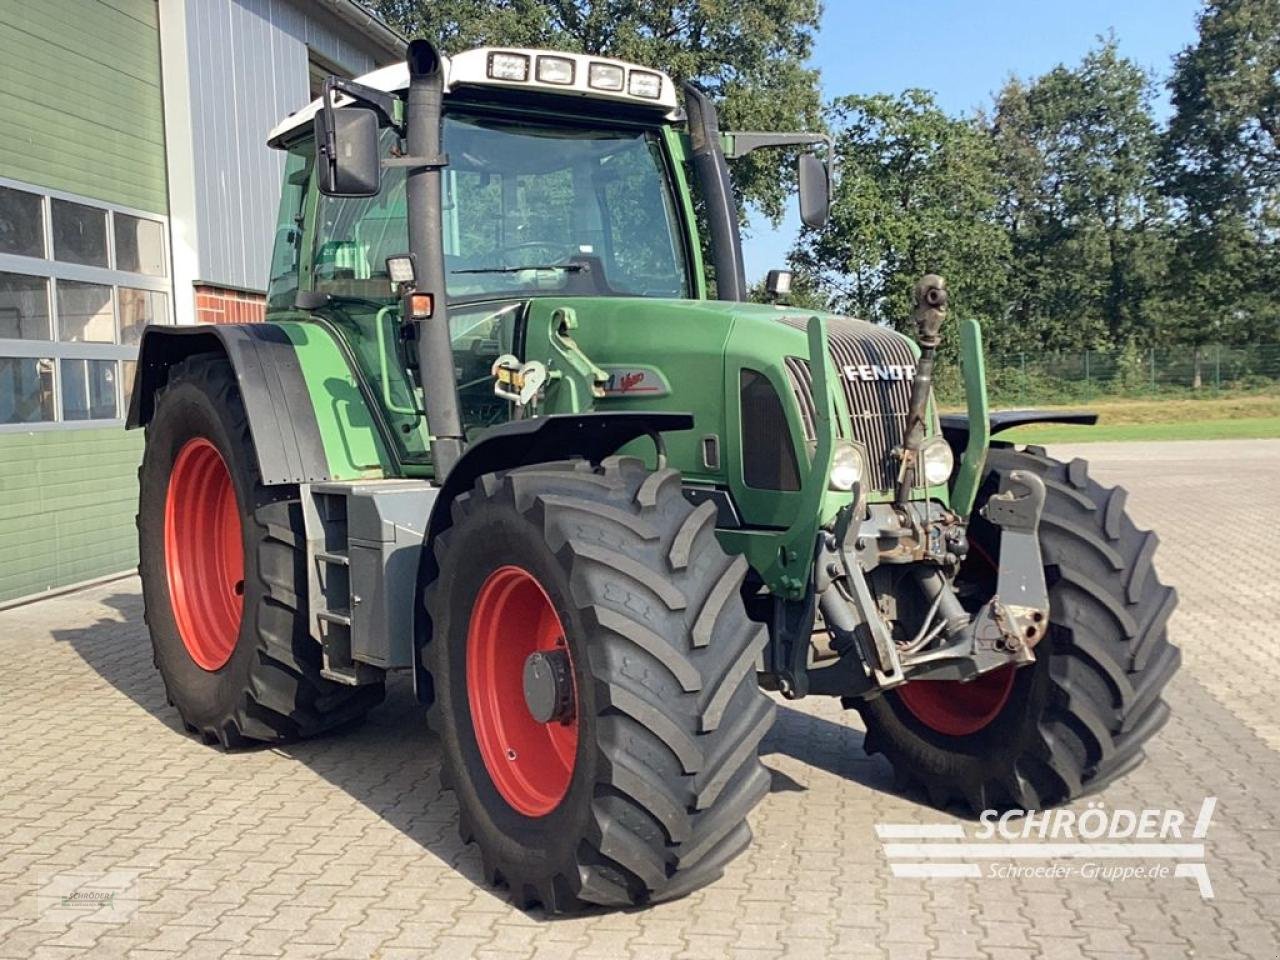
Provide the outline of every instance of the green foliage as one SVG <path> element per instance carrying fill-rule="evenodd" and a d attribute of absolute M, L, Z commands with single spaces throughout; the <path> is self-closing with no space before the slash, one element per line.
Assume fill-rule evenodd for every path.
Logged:
<path fill-rule="evenodd" d="M 375 0 L 371 6 L 408 36 L 428 36 L 450 53 L 482 45 L 515 45 L 600 54 L 649 65 L 667 72 L 677 84 L 692 80 L 717 99 L 722 129 L 767 130 L 813 130 L 823 128 L 817 71 L 806 67 L 821 14 L 820 0 L 676 0 L 660 4 L 628 0 Z M 734 163 L 735 184 L 742 197 L 750 200 L 775 221 L 780 217 L 794 181 L 794 161 L 777 151 L 762 151 Z"/>
<path fill-rule="evenodd" d="M 1164 130 L 1154 117 L 1155 78 L 1121 54 L 1114 38 L 1104 38 L 1074 66 L 1060 65 L 1028 81 L 1012 77 L 996 95 L 990 110 L 961 118 L 945 115 L 926 92 L 839 98 L 828 108 L 843 174 L 827 231 L 805 233 L 791 254 L 794 267 L 827 290 L 838 308 L 908 330 L 913 283 L 923 272 L 940 272 L 949 279 L 954 313 L 980 319 L 992 353 L 1101 350 L 1135 356 L 1152 346 L 1280 340 L 1280 313 L 1275 296 L 1280 268 L 1280 0 L 1206 0 L 1198 43 L 1179 53 L 1169 85 L 1176 114 Z"/>
<path fill-rule="evenodd" d="M 830 224 L 822 231 L 808 231 L 792 257 L 799 274 L 828 288 L 835 307 L 855 315 L 905 328 L 911 315 L 914 283 L 923 273 L 938 272 L 949 278 L 954 299 L 964 304 L 966 311 L 988 317 L 1000 313 L 1001 283 L 1009 262 L 1009 239 L 996 221 L 997 185 L 992 143 L 975 121 L 950 118 L 924 90 L 910 90 L 900 95 L 850 96 L 838 99 L 829 111 L 842 172 L 834 194 Z"/>
<path fill-rule="evenodd" d="M 1001 187 L 1000 220 L 1010 238 L 1016 270 L 1006 288 L 1011 339 L 1021 348 L 1067 349 L 1116 345 L 1148 337 L 1162 283 L 1163 211 L 1154 167 L 1159 138 L 1150 111 L 1152 80 L 1136 64 L 1119 56 L 1114 40 L 1107 40 L 1074 68 L 1059 66 L 1027 85 L 1011 79 L 999 93 L 986 127 L 994 144 Z"/>
<path fill-rule="evenodd" d="M 1173 258 L 1173 296 L 1178 308 L 1169 323 L 1168 338 L 1198 344 L 1220 338 L 1280 339 L 1280 317 L 1274 294 L 1280 275 L 1277 229 L 1280 225 L 1280 2 L 1276 0 L 1207 0 L 1199 19 L 1199 41 L 1178 54 L 1169 86 L 1174 109 L 1165 144 L 1164 163 L 1167 191 L 1178 209 L 1178 240 Z"/>

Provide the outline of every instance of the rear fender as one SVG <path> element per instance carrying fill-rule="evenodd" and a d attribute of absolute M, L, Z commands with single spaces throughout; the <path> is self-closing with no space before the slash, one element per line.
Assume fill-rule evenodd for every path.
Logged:
<path fill-rule="evenodd" d="M 232 365 L 244 403 L 263 484 L 274 485 L 383 477 L 388 472 L 391 461 L 373 413 L 336 338 L 318 323 L 284 322 L 233 325 L 149 326 L 144 332 L 126 426 L 131 429 L 145 426 L 154 414 L 156 393 L 167 383 L 171 366 L 200 353 L 222 353 Z"/>

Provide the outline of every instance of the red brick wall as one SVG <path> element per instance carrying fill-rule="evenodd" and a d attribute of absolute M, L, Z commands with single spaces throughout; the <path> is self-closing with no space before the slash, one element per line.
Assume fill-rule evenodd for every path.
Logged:
<path fill-rule="evenodd" d="M 265 318 L 265 295 L 256 294 L 209 286 L 197 285 L 194 289 L 196 300 L 196 318 L 198 322 L 219 324 L 259 322 Z"/>

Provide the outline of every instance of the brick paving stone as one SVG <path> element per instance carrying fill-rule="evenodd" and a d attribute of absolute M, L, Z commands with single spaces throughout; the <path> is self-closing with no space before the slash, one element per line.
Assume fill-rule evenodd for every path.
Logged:
<path fill-rule="evenodd" d="M 403 678 L 392 679 L 387 700 L 360 729 L 310 742 L 228 755 L 185 736 L 151 664 L 137 579 L 127 579 L 0 613 L 0 655 L 8 667 L 0 711 L 0 960 L 77 957 L 170 960 L 177 957 L 492 958 L 639 960 L 930 958 L 960 960 L 1276 959 L 1280 942 L 1280 753 L 1280 580 L 1256 537 L 1280 511 L 1280 441 L 1153 443 L 1051 448 L 1060 458 L 1086 457 L 1099 481 L 1125 485 L 1135 521 L 1159 532 L 1158 570 L 1182 597 L 1170 628 L 1185 663 L 1168 691 L 1174 717 L 1149 747 L 1147 763 L 1097 797 L 1108 807 L 1176 807 L 1194 814 L 1207 794 L 1219 798 L 1205 857 L 1217 897 L 1204 901 L 1192 880 L 1115 882 L 1042 879 L 917 880 L 893 877 L 873 833 L 876 822 L 971 822 L 896 792 L 887 763 L 863 755 L 860 720 L 833 700 L 784 701 L 763 749 L 774 789 L 751 816 L 756 842 L 712 887 L 654 909 L 557 919 L 515 909 L 506 893 L 480 887 L 480 858 L 455 835 L 456 801 L 439 786 L 439 746 Z M 54 874 L 83 870 L 135 872 L 133 913 L 116 923 L 46 923 L 36 914 L 39 884 Z"/>

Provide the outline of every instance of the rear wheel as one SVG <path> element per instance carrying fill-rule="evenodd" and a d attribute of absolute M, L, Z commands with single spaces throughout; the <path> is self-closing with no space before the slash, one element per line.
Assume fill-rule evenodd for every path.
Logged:
<path fill-rule="evenodd" d="M 170 702 L 177 708 L 188 730 L 226 747 L 312 735 L 359 718 L 382 697 L 382 685 L 344 686 L 320 677 L 320 649 L 310 637 L 306 617 L 305 535 L 296 487 L 265 487 L 261 481 L 244 408 L 230 363 L 218 354 L 201 354 L 176 364 L 156 400 L 140 471 L 139 534 L 141 579 L 154 656 Z"/>
<path fill-rule="evenodd" d="M 768 790 L 769 778 L 756 753 L 759 742 L 773 722 L 774 706 L 758 689 L 754 671 L 766 634 L 747 619 L 739 595 L 746 561 L 726 557 L 714 536 L 715 507 L 691 507 L 674 470 L 648 471 L 639 460 L 614 458 L 595 469 L 583 461 L 544 464 L 483 477 L 453 504 L 453 525 L 433 543 L 438 573 L 425 594 L 432 632 L 423 656 L 436 694 L 429 718 L 442 739 L 445 775 L 458 797 L 461 835 L 478 843 L 488 881 L 508 884 L 518 904 L 565 912 L 585 904 L 625 906 L 679 897 L 717 878 L 751 838 L 745 817 Z"/>
<path fill-rule="evenodd" d="M 1042 449 L 993 448 L 979 502 L 997 491 L 1001 478 L 1013 470 L 1032 470 L 1044 479 L 1048 494 L 1039 530 L 1050 601 L 1050 628 L 1036 650 L 1036 663 L 1019 669 L 1003 668 L 968 683 L 920 680 L 871 701 L 853 701 L 866 723 L 866 750 L 885 754 L 903 785 L 920 784 L 939 807 L 957 798 L 978 811 L 991 807 L 1038 808 L 1064 802 L 1101 788 L 1141 763 L 1144 743 L 1164 724 L 1169 711 L 1160 694 L 1180 663 L 1179 651 L 1167 639 L 1166 623 L 1177 601 L 1174 591 L 1158 582 L 1152 563 L 1157 537 L 1134 526 L 1124 509 L 1125 491 L 1100 485 L 1089 478 L 1085 460 L 1062 463 L 1047 457 Z M 989 597 L 994 590 L 999 533 L 976 515 L 970 526 L 972 549 L 960 579 L 972 592 Z"/>

